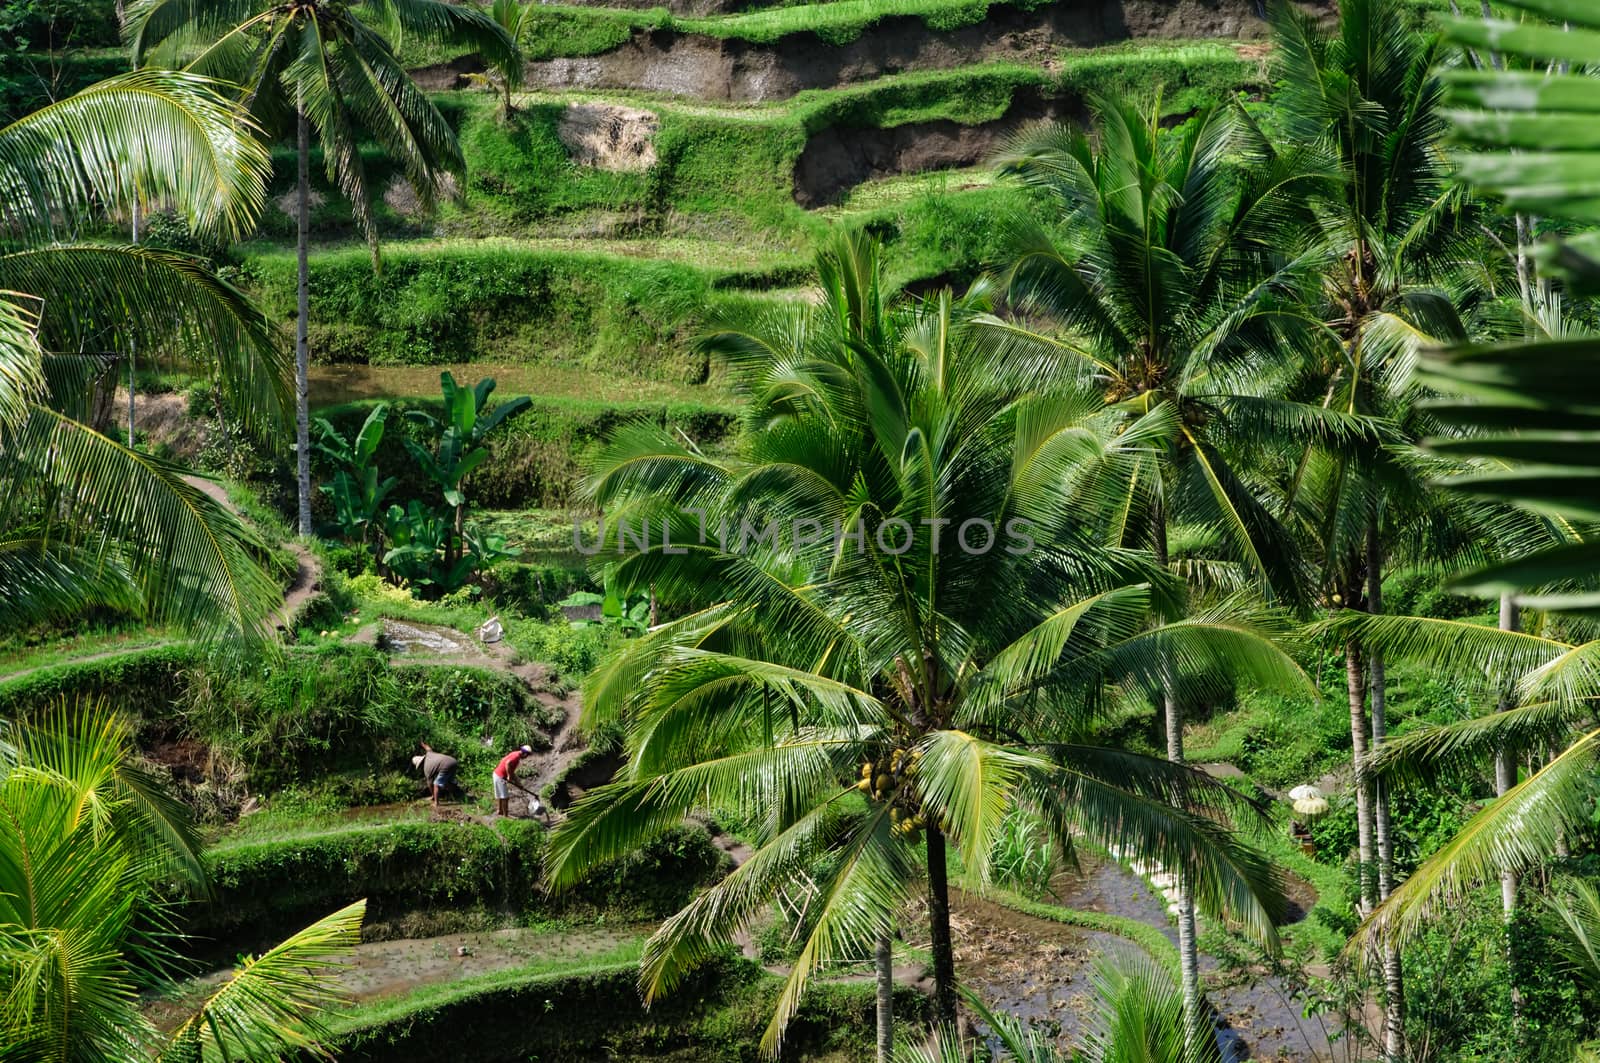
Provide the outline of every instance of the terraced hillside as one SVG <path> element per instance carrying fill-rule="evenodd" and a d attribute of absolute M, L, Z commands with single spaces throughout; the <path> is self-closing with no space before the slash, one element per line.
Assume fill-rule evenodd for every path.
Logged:
<path fill-rule="evenodd" d="M 386 261 L 376 274 L 356 240 L 348 209 L 325 187 L 313 188 L 312 356 L 321 364 L 370 366 L 369 387 L 382 368 L 476 362 L 548 369 L 597 378 L 591 397 L 603 400 L 626 380 L 659 381 L 719 404 L 714 367 L 693 350 L 692 335 L 722 307 L 794 297 L 807 281 L 814 237 L 834 225 L 867 225 L 893 245 L 896 284 L 921 286 L 969 280 L 991 258 L 1003 218 L 1027 207 L 1022 191 L 992 177 L 984 162 L 1010 135 L 1032 122 L 1078 120 L 1092 97 L 1160 93 L 1164 111 L 1175 119 L 1211 101 L 1264 89 L 1264 28 L 1253 0 L 1140 0 L 1075 3 L 867 0 L 791 5 L 683 1 L 670 9 L 591 5 L 543 5 L 521 39 L 530 61 L 508 116 L 477 55 L 412 55 L 415 74 L 457 129 L 467 160 L 467 181 L 429 216 L 376 155 Z M 281 156 L 272 212 L 250 253 L 244 274 L 277 318 L 292 315 L 292 159 Z"/>

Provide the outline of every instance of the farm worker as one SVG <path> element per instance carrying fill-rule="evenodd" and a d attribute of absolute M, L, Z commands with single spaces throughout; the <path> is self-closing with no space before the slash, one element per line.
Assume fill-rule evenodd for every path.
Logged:
<path fill-rule="evenodd" d="M 526 744 L 504 756 L 494 770 L 494 792 L 497 804 L 497 815 L 508 816 L 509 788 L 522 759 L 533 754 L 533 749 Z"/>
<path fill-rule="evenodd" d="M 412 757 L 413 766 L 421 770 L 422 776 L 430 791 L 433 807 L 438 808 L 440 795 L 446 787 L 453 785 L 459 762 L 454 757 L 435 751 L 426 743 L 421 743 L 425 754 Z"/>

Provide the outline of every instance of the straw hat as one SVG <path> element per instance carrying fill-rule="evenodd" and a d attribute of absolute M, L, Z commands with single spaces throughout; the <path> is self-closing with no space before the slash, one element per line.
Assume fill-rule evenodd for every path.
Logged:
<path fill-rule="evenodd" d="M 411 759 L 413 767 L 420 768 L 423 762 L 424 758 L 422 755 L 414 755 Z"/>

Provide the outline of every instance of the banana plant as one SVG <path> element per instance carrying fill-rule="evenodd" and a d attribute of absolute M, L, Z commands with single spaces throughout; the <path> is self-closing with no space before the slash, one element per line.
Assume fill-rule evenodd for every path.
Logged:
<path fill-rule="evenodd" d="M 455 564 L 441 563 L 441 554 L 449 532 L 446 518 L 416 500 L 412 500 L 403 508 L 397 504 L 391 505 L 386 512 L 384 524 L 389 547 L 381 560 L 391 574 L 410 583 L 425 586 L 436 586 L 448 590 L 460 585 L 470 572 L 473 560 L 469 558 L 460 563 L 463 570 L 457 573 Z"/>
<path fill-rule="evenodd" d="M 384 521 L 390 547 L 381 560 L 391 573 L 411 583 L 448 593 L 462 587 L 474 572 L 488 567 L 500 560 L 521 556 L 520 549 L 507 546 L 504 536 L 485 532 L 473 523 L 463 529 L 464 548 L 458 558 L 447 559 L 442 549 L 450 532 L 446 518 L 413 499 L 404 509 L 397 505 L 390 505 Z"/>
<path fill-rule="evenodd" d="M 576 592 L 558 603 L 560 607 L 582 607 L 601 606 L 601 615 L 594 619 L 575 619 L 570 621 L 571 627 L 610 627 L 621 631 L 628 636 L 643 635 L 649 630 L 650 601 L 647 595 L 637 595 L 631 600 L 626 599 L 610 587 L 604 594 L 585 591 Z"/>
<path fill-rule="evenodd" d="M 458 385 L 449 370 L 440 374 L 444 416 L 437 418 L 424 411 L 407 411 L 408 418 L 427 427 L 433 438 L 433 451 L 412 439 L 405 440 L 405 447 L 432 482 L 440 489 L 445 502 L 453 511 L 453 520 L 443 542 L 446 567 L 454 566 L 461 558 L 464 540 L 466 507 L 464 481 L 491 455 L 484 441 L 498 426 L 531 407 L 531 398 L 518 396 L 485 411 L 489 397 L 497 384 L 493 378 L 485 378 L 469 389 Z"/>
<path fill-rule="evenodd" d="M 379 480 L 375 457 L 382 440 L 390 407 L 384 402 L 371 411 L 352 441 L 346 439 L 325 417 L 317 420 L 319 438 L 315 448 L 335 467 L 334 477 L 320 488 L 335 504 L 333 525 L 342 538 L 366 545 L 377 557 L 378 545 L 376 533 L 380 532 L 385 500 L 399 481 L 392 475 Z"/>

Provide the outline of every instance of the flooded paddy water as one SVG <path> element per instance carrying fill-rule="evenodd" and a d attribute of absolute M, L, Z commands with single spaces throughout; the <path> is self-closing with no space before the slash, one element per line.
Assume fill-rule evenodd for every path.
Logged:
<path fill-rule="evenodd" d="M 1113 934 L 1079 928 L 1023 914 L 980 898 L 965 896 L 952 905 L 952 931 L 956 938 L 956 968 L 963 985 L 972 989 L 994 1009 L 1010 1013 L 1055 1034 L 1063 1050 L 1081 1044 L 1092 1026 L 1097 997 L 1093 982 L 1094 966 L 1103 959 L 1137 952 L 1138 946 Z"/>
<path fill-rule="evenodd" d="M 1096 963 L 1138 953 L 1139 946 L 1115 934 L 1071 926 L 1023 914 L 981 898 L 965 895 L 952 908 L 958 976 L 991 1006 L 1053 1030 L 1063 1050 L 1079 1046 L 1093 1025 L 1096 997 L 1094 974 Z M 1217 1034 L 1228 1060 L 1259 1060 L 1277 1063 L 1330 1063 L 1346 1056 L 1321 1018 L 1305 1016 L 1305 1005 L 1281 981 L 1262 971 L 1225 971 L 1215 958 L 1201 954 L 1202 971 L 1210 986 L 1208 997 L 1224 1021 Z M 1164 902 L 1140 877 L 1113 861 L 1081 852 L 1078 869 L 1057 875 L 1044 902 L 1065 908 L 1132 919 L 1157 929 L 1176 945 L 1176 934 Z M 1316 897 L 1304 880 L 1289 879 L 1290 921 L 1302 919 Z"/>

